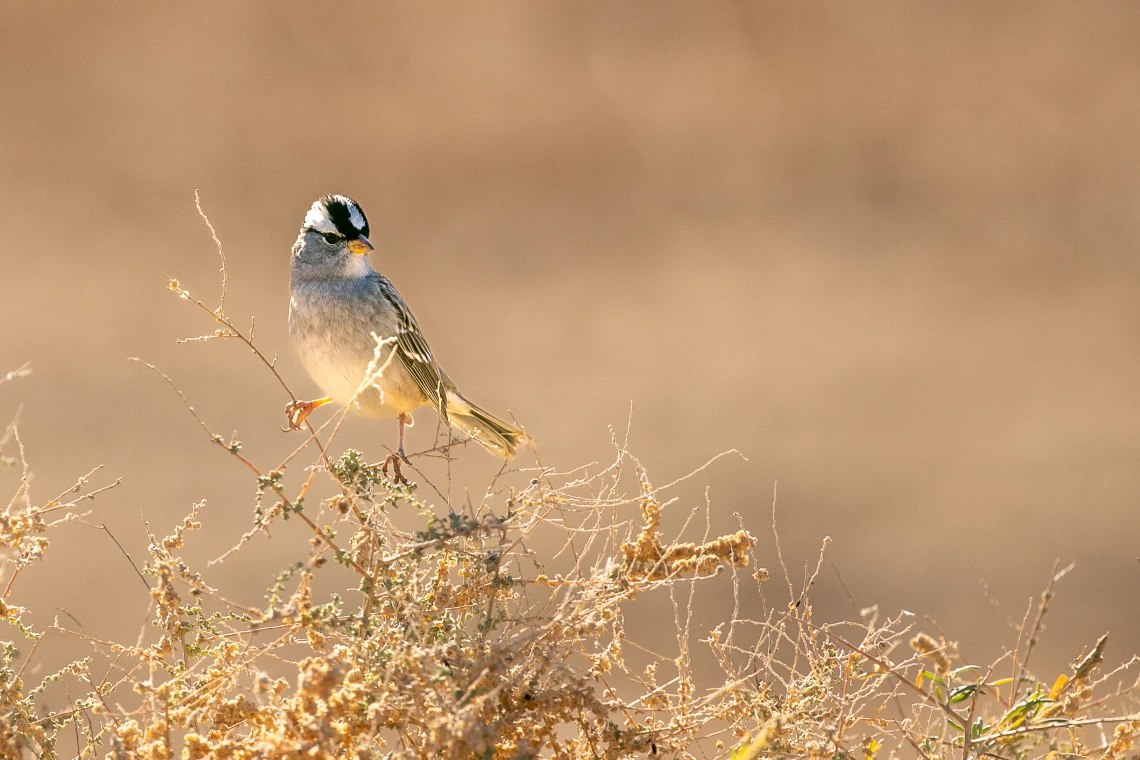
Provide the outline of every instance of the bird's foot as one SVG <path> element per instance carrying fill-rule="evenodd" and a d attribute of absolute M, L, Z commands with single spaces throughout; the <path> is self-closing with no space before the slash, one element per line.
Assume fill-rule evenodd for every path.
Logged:
<path fill-rule="evenodd" d="M 303 428 L 308 417 L 315 409 L 331 401 L 331 398 L 326 397 L 310 401 L 294 401 L 286 405 L 284 412 L 287 418 L 287 426 L 281 429 L 285 432 L 289 432 L 299 430 Z"/>
<path fill-rule="evenodd" d="M 402 450 L 395 453 L 390 454 L 386 457 L 381 465 L 381 471 L 384 476 L 388 478 L 388 469 L 390 465 L 393 469 L 392 482 L 398 485 L 406 485 L 410 483 L 401 472 L 401 461 L 411 464 L 409 460 Z"/>

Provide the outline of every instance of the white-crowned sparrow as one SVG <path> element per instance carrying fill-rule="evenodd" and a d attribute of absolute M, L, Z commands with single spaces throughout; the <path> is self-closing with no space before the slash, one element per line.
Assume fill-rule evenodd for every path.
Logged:
<path fill-rule="evenodd" d="M 411 311 L 393 285 L 372 267 L 367 254 L 374 248 L 368 238 L 369 224 L 359 204 L 344 195 L 327 195 L 311 206 L 292 250 L 289 325 L 294 346 L 308 373 L 328 396 L 312 401 L 295 402 L 286 408 L 290 429 L 298 429 L 312 410 L 331 401 L 350 405 L 364 416 L 377 418 L 396 417 L 399 424 L 399 457 L 404 459 L 403 442 L 404 427 L 412 425 L 411 411 L 424 406 L 434 406 L 444 422 L 458 426 L 500 457 L 513 457 L 518 445 L 530 442 L 524 431 L 499 419 L 464 398 L 446 373 L 439 367 Z M 388 363 L 374 383 L 358 393 L 369 367 L 377 355 L 377 339 L 390 339 L 378 355 Z M 392 459 L 399 481 L 399 459 Z"/>

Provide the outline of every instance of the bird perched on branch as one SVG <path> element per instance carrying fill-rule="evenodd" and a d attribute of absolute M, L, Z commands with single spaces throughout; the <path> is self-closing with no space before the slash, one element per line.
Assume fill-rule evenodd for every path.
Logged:
<path fill-rule="evenodd" d="M 498 418 L 466 399 L 438 364 L 409 308 L 390 281 L 373 269 L 367 254 L 373 250 L 366 216 L 358 203 L 343 195 L 325 195 L 310 207 L 292 251 L 289 325 L 293 344 L 306 370 L 327 396 L 313 401 L 296 401 L 285 407 L 290 430 L 300 429 L 311 411 L 333 400 L 367 417 L 398 419 L 398 452 L 383 463 L 385 472 L 391 462 L 397 482 L 407 482 L 400 473 L 400 461 L 408 461 L 404 453 L 404 427 L 413 425 L 412 411 L 425 405 L 435 408 L 445 423 L 457 426 L 497 455 L 510 459 L 519 445 L 531 441 L 523 430 Z M 373 374 L 371 384 L 364 385 L 371 364 Z"/>

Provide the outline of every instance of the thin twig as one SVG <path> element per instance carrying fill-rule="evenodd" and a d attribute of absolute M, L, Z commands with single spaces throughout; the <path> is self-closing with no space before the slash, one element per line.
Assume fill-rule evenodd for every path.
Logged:
<path fill-rule="evenodd" d="M 148 592 L 151 590 L 151 586 L 142 573 L 135 564 L 130 555 L 123 546 L 106 525 L 104 522 L 97 526 L 84 522 L 88 525 L 93 528 L 99 529 L 105 532 L 117 546 L 132 568 L 143 583 Z"/>
<path fill-rule="evenodd" d="M 292 510 L 314 533 L 340 556 L 348 558 L 348 563 L 360 574 L 365 577 L 370 577 L 367 571 L 349 554 L 341 550 L 334 540 L 318 527 L 303 511 L 294 509 L 294 503 L 285 493 L 280 485 L 265 477 L 257 466 L 239 452 L 234 444 L 226 444 L 222 437 L 212 432 L 171 378 L 153 365 L 133 356 L 130 360 L 137 362 L 150 369 L 164 379 L 183 402 L 188 411 L 214 444 L 231 454 L 255 474 L 282 502 L 283 507 Z"/>
<path fill-rule="evenodd" d="M 216 337 L 229 338 L 236 338 L 243 342 L 266 367 L 293 401 L 297 399 L 276 368 L 274 362 L 270 361 L 242 331 L 238 329 L 224 313 L 211 309 L 203 302 L 181 287 L 178 280 L 167 275 L 169 280 L 169 289 L 181 298 L 194 304 L 207 313 L 227 329 Z"/>
<path fill-rule="evenodd" d="M 228 277 L 227 273 L 226 260 L 222 244 L 218 237 L 214 227 L 206 214 L 202 209 L 199 192 L 196 188 L 194 194 L 196 208 L 199 214 L 209 229 L 221 260 L 220 274 L 222 278 L 220 303 L 216 313 L 221 314 L 224 310 L 224 306 L 227 289 L 227 281 Z M 252 337 L 253 326 L 250 331 Z"/>
<path fill-rule="evenodd" d="M 1060 559 L 1054 561 L 1053 570 L 1048 583 L 1041 596 L 1040 602 L 1024 656 L 1017 668 L 1012 686 L 1011 699 L 1011 705 L 1016 703 L 1021 682 L 1027 673 L 1029 660 L 1038 642 L 1038 638 L 1043 626 L 1043 622 L 1048 610 L 1048 606 L 1053 596 L 1053 588 L 1056 582 L 1073 569 L 1076 563 L 1071 563 L 1059 571 Z M 1021 639 L 1019 635 L 1018 646 L 1020 646 Z"/>
<path fill-rule="evenodd" d="M 960 725 L 965 725 L 966 719 L 947 704 L 943 704 L 928 692 L 918 686 L 905 676 L 898 672 L 893 665 L 871 654 L 864 649 L 852 644 L 828 629 L 820 627 L 794 615 L 788 614 L 790 618 L 812 630 L 827 636 L 848 649 L 859 654 L 879 667 L 909 689 L 917 694 L 930 705 L 936 707 L 953 719 Z"/>
<path fill-rule="evenodd" d="M 32 374 L 31 361 L 29 360 L 16 369 L 10 371 L 4 375 L 0 376 L 0 386 L 14 379 L 26 377 Z"/>

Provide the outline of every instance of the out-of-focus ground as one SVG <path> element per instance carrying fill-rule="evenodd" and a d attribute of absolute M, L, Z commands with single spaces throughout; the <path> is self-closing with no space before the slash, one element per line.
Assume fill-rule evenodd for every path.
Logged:
<path fill-rule="evenodd" d="M 274 3 L 20 4 L 5 9 L 0 39 L 0 371 L 33 360 L 35 376 L 0 387 L 4 423 L 24 403 L 22 430 L 41 502 L 97 463 L 125 482 L 88 519 L 106 523 L 138 561 L 146 552 L 140 511 L 160 535 L 203 497 L 205 529 L 184 550 L 195 563 L 216 556 L 251 524 L 253 485 L 246 471 L 207 442 L 167 386 L 126 357 L 142 356 L 171 374 L 214 429 L 238 430 L 248 455 L 268 467 L 300 442 L 279 432 L 285 395 L 237 343 L 174 344 L 215 326 L 165 290 L 166 272 L 212 303 L 217 300 L 217 254 L 192 202 L 197 187 L 229 254 L 229 309 L 241 323 L 256 315 L 258 341 L 301 395 L 316 394 L 287 343 L 287 255 L 308 204 L 326 191 L 353 194 L 370 214 L 377 265 L 402 289 L 447 370 L 473 398 L 501 413 L 509 409 L 540 439 L 543 462 L 564 469 L 613 458 L 608 425 L 623 432 L 633 404 L 631 448 L 661 484 L 734 447 L 748 459 L 724 458 L 680 490 L 672 528 L 710 493 L 714 528 L 735 528 L 735 511 L 761 540 L 759 556 L 774 571 L 770 603 L 785 598 L 769 526 L 774 481 L 783 553 L 798 579 L 823 540 L 858 604 L 931 615 L 974 661 L 997 656 L 1058 558 L 1077 566 L 1060 584 L 1037 664 L 1056 670 L 1108 629 L 1110 663 L 1140 649 L 1140 256 L 1140 5 L 1032 3 L 495 3 L 476 6 Z M 104 532 L 75 524 L 56 532 L 47 559 L 21 575 L 13 600 L 33 606 L 39 626 L 65 610 L 96 637 L 134 640 L 148 597 Z M 281 567 L 307 554 L 306 537 L 292 522 L 206 575 L 253 606 Z M 817 622 L 855 615 L 827 562 L 813 595 Z M 339 441 L 381 455 L 396 426 L 351 419 Z M 495 470 L 495 459 L 469 448 L 454 472 L 477 496 Z M 424 409 L 410 445 L 427 445 L 435 422 Z M 708 607 L 731 600 L 727 579 L 706 586 Z M 656 636 L 653 619 L 631 620 L 631 635 Z M 16 472 L 4 471 L 0 489 L 15 490 Z"/>

